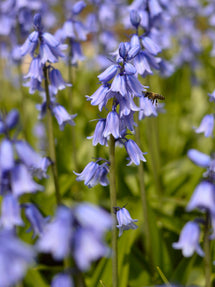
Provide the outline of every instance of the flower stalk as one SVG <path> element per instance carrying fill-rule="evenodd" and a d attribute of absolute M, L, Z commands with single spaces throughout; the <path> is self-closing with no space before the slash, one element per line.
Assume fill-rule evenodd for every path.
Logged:
<path fill-rule="evenodd" d="M 111 208 L 111 212 L 113 219 L 114 222 L 112 232 L 112 273 L 113 287 L 117 287 L 118 285 L 118 257 L 117 238 L 116 216 L 114 212 L 114 207 L 118 206 L 117 205 L 116 188 L 116 177 L 115 156 L 115 140 L 113 136 L 114 135 L 110 135 L 109 146 L 109 150 L 110 170 L 110 196 Z"/>
<path fill-rule="evenodd" d="M 61 201 L 60 191 L 59 187 L 58 176 L 57 166 L 56 159 L 56 154 L 54 137 L 54 133 L 52 117 L 51 110 L 50 105 L 51 107 L 51 102 L 50 97 L 48 84 L 47 69 L 46 65 L 44 65 L 43 70 L 45 82 L 45 89 L 47 108 L 47 119 L 48 139 L 48 147 L 49 157 L 51 158 L 52 162 L 52 172 L 54 181 L 55 189 L 55 193 L 57 205 L 60 205 Z"/>
<path fill-rule="evenodd" d="M 210 215 L 208 211 L 207 210 L 205 223 L 204 238 L 204 249 L 205 255 L 204 259 L 205 267 L 205 287 L 211 287 L 211 264 L 210 247 L 210 240 L 209 236 L 210 232 Z"/>
<path fill-rule="evenodd" d="M 75 170 L 76 169 L 78 169 L 77 159 L 76 152 L 76 136 L 75 127 L 73 126 L 71 126 L 71 138 L 72 152 L 72 156 Z M 68 82 L 71 83 L 73 82 L 73 77 L 72 62 L 71 64 L 72 58 L 72 50 L 70 47 L 70 50 L 68 60 Z M 69 102 L 70 113 L 73 114 L 73 107 L 72 90 L 72 86 L 68 88 L 68 92 Z M 69 45 L 72 45 L 70 42 Z"/>
<path fill-rule="evenodd" d="M 138 164 L 138 174 L 140 189 L 141 200 L 143 213 L 144 221 L 144 237 L 146 252 L 147 252 L 151 268 L 153 265 L 153 252 L 151 243 L 152 241 L 149 223 L 148 208 L 148 203 L 147 196 L 145 188 L 144 179 L 144 167 L 142 163 L 141 162 L 139 166 Z M 135 137 L 135 138 L 137 145 L 141 147 L 141 142 L 140 125 L 140 121 L 136 128 Z M 138 121 L 137 116 L 136 117 L 136 121 Z"/>

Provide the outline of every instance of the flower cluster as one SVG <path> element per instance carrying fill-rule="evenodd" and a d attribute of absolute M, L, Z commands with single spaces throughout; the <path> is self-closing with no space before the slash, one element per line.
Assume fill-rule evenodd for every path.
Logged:
<path fill-rule="evenodd" d="M 11 134 L 18 124 L 19 120 L 19 113 L 15 110 L 13 110 L 6 115 L 0 115 L 0 134 L 6 137 L 1 141 L 0 148 L 0 193 L 3 197 L 2 204 L 1 225 L 6 228 L 11 228 L 16 225 L 24 225 L 20 215 L 20 206 L 18 202 L 19 197 L 26 193 L 32 193 L 43 190 L 43 186 L 40 185 L 33 180 L 33 175 L 40 179 L 46 177 L 47 177 L 47 169 L 51 162 L 47 157 L 43 157 L 32 149 L 32 148 L 25 140 L 19 140 L 15 138 L 11 139 Z"/>
<path fill-rule="evenodd" d="M 84 56 L 82 51 L 81 42 L 86 41 L 87 39 L 87 35 L 88 31 L 85 25 L 80 21 L 78 19 L 79 14 L 83 11 L 86 6 L 85 2 L 81 0 L 81 1 L 76 2 L 71 8 L 71 3 L 66 3 L 66 14 L 67 12 L 67 15 L 69 10 L 69 14 L 68 18 L 63 25 L 63 27 L 57 31 L 55 35 L 57 39 L 61 42 L 64 42 L 67 38 L 69 47 L 68 56 L 66 60 L 67 64 L 68 62 L 73 65 L 77 65 L 77 62 L 80 61 L 84 60 Z"/>
<path fill-rule="evenodd" d="M 210 226 L 210 239 L 215 239 L 215 199 L 214 195 L 215 191 L 215 156 L 213 151 L 210 156 L 195 149 L 190 149 L 187 154 L 190 160 L 199 166 L 207 170 L 203 173 L 203 178 L 199 184 L 196 187 L 187 206 L 186 210 L 189 212 L 197 209 L 207 215 L 205 220 L 196 219 L 193 221 L 186 224 L 181 232 L 180 238 L 178 243 L 174 243 L 173 247 L 177 249 L 182 249 L 183 256 L 190 256 L 196 251 L 200 256 L 204 256 L 204 253 L 200 247 L 199 243 L 200 237 L 200 230 L 199 223 Z M 206 115 L 203 119 L 199 127 L 195 130 L 197 134 L 198 133 L 204 132 L 206 138 L 212 135 L 214 123 L 214 115 Z M 209 94 L 211 101 L 215 101 L 214 100 L 213 94 Z"/>
<path fill-rule="evenodd" d="M 66 49 L 67 45 L 63 44 L 55 37 L 49 33 L 43 31 L 41 15 L 39 13 L 34 16 L 34 20 L 33 22 L 35 31 L 30 34 L 23 45 L 20 47 L 22 57 L 30 53 L 32 60 L 27 75 L 25 75 L 25 78 L 30 80 L 23 85 L 29 87 L 30 94 L 34 93 L 35 91 L 44 92 L 44 90 L 41 85 L 43 80 L 47 80 L 49 84 L 48 86 L 48 90 L 41 94 L 44 100 L 42 105 L 38 107 L 40 111 L 40 117 L 44 116 L 47 108 L 49 108 L 57 120 L 61 130 L 63 130 L 66 123 L 74 125 L 73 118 L 77 115 L 69 115 L 65 108 L 56 102 L 56 95 L 59 90 L 65 89 L 66 86 L 72 86 L 64 81 L 60 71 L 52 66 L 51 63 L 56 63 L 61 58 L 65 56 L 62 51 Z M 46 94 L 48 91 L 51 103 L 47 103 L 48 99 Z"/>
<path fill-rule="evenodd" d="M 91 262 L 96 260 L 101 257 L 109 255 L 110 251 L 105 244 L 103 239 L 105 234 L 112 226 L 112 219 L 109 213 L 102 209 L 91 204 L 86 203 L 82 203 L 71 209 L 65 206 L 58 207 L 56 214 L 53 220 L 45 226 L 44 234 L 37 243 L 37 248 L 40 252 L 51 253 L 54 259 L 61 260 L 65 258 L 69 255 L 72 255 L 79 269 L 84 271 L 89 269 Z"/>
<path fill-rule="evenodd" d="M 134 133 L 134 128 L 135 124 L 134 119 L 134 112 L 141 109 L 135 104 L 134 99 L 135 97 L 139 97 L 145 89 L 145 88 L 138 80 L 136 76 L 136 69 L 130 62 L 135 56 L 138 51 L 138 47 L 133 47 L 128 43 L 121 43 L 116 57 L 116 61 L 97 77 L 101 83 L 101 85 L 93 95 L 87 97 L 92 105 L 98 105 L 101 112 L 103 108 L 107 109 L 109 100 L 112 100 L 112 104 L 111 111 L 109 111 L 106 118 L 99 119 L 95 129 L 94 135 L 90 138 L 93 138 L 93 145 L 101 144 L 106 146 L 111 135 L 114 137 L 115 141 L 123 145 L 127 151 L 131 164 L 139 165 L 141 161 L 146 161 L 143 155 L 144 154 L 133 140 L 127 138 L 127 129 Z M 108 182 L 105 177 L 108 171 L 107 163 L 103 164 L 100 167 L 97 162 L 90 162 L 85 168 L 81 174 L 77 174 L 78 176 L 77 180 L 83 180 L 88 187 L 91 187 L 98 183 L 106 186 Z"/>

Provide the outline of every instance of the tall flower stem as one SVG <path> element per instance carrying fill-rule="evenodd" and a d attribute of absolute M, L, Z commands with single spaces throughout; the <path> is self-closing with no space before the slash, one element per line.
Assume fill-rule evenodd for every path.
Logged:
<path fill-rule="evenodd" d="M 22 117 L 22 121 L 23 125 L 27 125 L 26 124 L 27 120 L 26 113 L 26 103 L 25 94 L 23 86 L 23 79 L 22 68 L 22 64 L 21 59 L 17 64 L 18 80 L 19 84 L 20 98 L 20 109 L 21 113 L 20 113 Z M 18 17 L 17 15 L 16 22 L 16 33 L 18 44 L 22 43 L 21 42 L 21 32 Z M 25 126 L 24 126 L 23 131 L 26 141 L 27 139 L 27 135 Z"/>
<path fill-rule="evenodd" d="M 78 169 L 77 159 L 76 152 L 76 137 L 75 126 L 71 126 L 71 137 L 72 155 L 74 165 L 74 169 Z M 72 83 L 73 77 L 72 62 L 71 64 L 72 56 L 72 50 L 70 46 L 70 50 L 68 60 L 68 79 L 69 83 Z M 69 99 L 69 103 L 70 113 L 73 114 L 74 112 L 73 102 L 72 95 L 72 87 L 69 87 L 68 90 L 69 96 L 68 94 Z M 68 45 L 72 45 L 71 43 Z"/>
<path fill-rule="evenodd" d="M 55 189 L 55 193 L 57 205 L 58 205 L 61 203 L 61 199 L 59 186 L 58 177 L 57 165 L 56 158 L 56 153 L 55 146 L 54 133 L 52 117 L 51 108 L 51 103 L 49 91 L 48 82 L 47 72 L 47 68 L 48 67 L 44 66 L 43 70 L 45 82 L 46 104 L 47 102 L 47 119 L 48 139 L 48 149 L 49 157 L 51 158 L 52 162 L 52 172 L 54 181 Z"/>
<path fill-rule="evenodd" d="M 21 63 L 18 63 L 17 65 L 18 75 L 19 83 L 20 99 L 19 104 L 20 102 L 20 109 L 21 113 L 20 113 L 22 117 L 22 122 L 24 126 L 25 124 L 26 126 L 27 121 L 26 110 L 26 105 L 25 94 L 23 86 L 23 78 L 21 66 Z M 25 126 L 23 127 L 23 131 L 25 139 L 27 140 L 27 133 L 26 128 Z"/>
<path fill-rule="evenodd" d="M 138 164 L 138 176 L 140 188 L 141 200 L 143 213 L 144 221 L 144 227 L 145 225 L 144 232 L 144 237 L 146 252 L 148 256 L 151 268 L 153 265 L 153 252 L 151 242 L 152 242 L 150 229 L 148 211 L 148 203 L 147 196 L 145 188 L 144 179 L 144 167 L 142 163 L 141 162 L 139 166 Z M 140 122 L 139 122 L 136 128 L 135 137 L 136 142 L 139 147 L 141 147 L 141 141 L 140 126 Z M 138 122 L 137 113 L 136 115 L 136 122 Z"/>
<path fill-rule="evenodd" d="M 208 211 L 207 210 L 206 217 L 205 225 L 204 236 L 204 247 L 205 255 L 204 259 L 205 263 L 205 287 L 211 287 L 211 264 L 210 247 L 210 241 L 209 237 L 210 233 L 210 215 Z"/>
<path fill-rule="evenodd" d="M 162 194 L 162 190 L 160 174 L 160 163 L 159 144 L 158 131 L 157 122 L 157 118 L 148 118 L 147 121 L 147 129 L 148 143 L 151 156 L 152 166 L 152 171 L 156 188 L 157 194 L 160 203 L 161 205 L 162 199 L 161 201 Z"/>
<path fill-rule="evenodd" d="M 116 177 L 115 156 L 115 140 L 113 136 L 111 134 L 109 142 L 109 150 L 110 170 L 110 196 L 111 208 L 111 212 L 113 219 L 114 222 L 112 232 L 112 273 L 113 287 L 117 287 L 118 285 L 118 260 L 117 235 L 116 220 L 116 216 L 114 212 L 114 207 L 118 206 L 117 205 L 116 188 Z"/>

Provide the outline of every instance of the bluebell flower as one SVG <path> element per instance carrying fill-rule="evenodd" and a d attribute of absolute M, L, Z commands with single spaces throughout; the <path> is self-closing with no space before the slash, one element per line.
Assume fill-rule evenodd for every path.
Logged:
<path fill-rule="evenodd" d="M 215 102 L 215 89 L 212 93 L 208 93 L 210 103 L 211 102 Z"/>
<path fill-rule="evenodd" d="M 79 61 L 83 61 L 85 58 L 85 57 L 82 50 L 81 44 L 79 42 L 72 39 L 70 39 L 70 42 L 71 56 L 72 54 L 71 59 L 71 63 L 72 65 L 76 65 Z"/>
<path fill-rule="evenodd" d="M 118 223 L 117 228 L 119 228 L 119 238 L 122 235 L 123 231 L 131 229 L 136 229 L 139 227 L 133 222 L 135 222 L 139 221 L 136 219 L 132 219 L 128 210 L 124 207 L 122 208 L 118 208 L 117 212 L 116 210 L 116 215 Z"/>
<path fill-rule="evenodd" d="M 145 118 L 146 117 L 154 116 L 155 118 L 158 115 L 156 107 L 152 102 L 151 100 L 145 97 L 144 98 L 144 94 L 139 97 L 139 105 L 140 109 L 139 114 L 139 120 L 141 120 Z"/>
<path fill-rule="evenodd" d="M 16 109 L 12 109 L 6 116 L 4 116 L 0 114 L 0 134 L 2 134 L 6 133 L 10 130 L 17 126 L 17 125 L 19 122 L 19 114 L 17 110 Z"/>
<path fill-rule="evenodd" d="M 202 249 L 199 244 L 200 234 L 200 230 L 199 226 L 196 222 L 192 221 L 191 221 L 187 223 L 186 223 L 181 232 L 178 243 L 172 243 L 173 248 L 178 249 L 182 249 L 182 253 L 184 257 L 188 257 L 192 256 L 195 251 L 201 256 L 204 256 L 204 253 Z"/>
<path fill-rule="evenodd" d="M 76 179 L 78 181 L 84 181 L 84 184 L 90 188 L 98 184 L 101 184 L 102 186 L 106 186 L 110 183 L 109 182 L 107 178 L 107 175 L 109 171 L 108 163 L 106 162 L 100 165 L 96 162 L 90 162 L 84 169 L 81 173 L 78 173 L 74 172 L 74 174 L 78 176 Z"/>
<path fill-rule="evenodd" d="M 135 104 L 133 99 L 131 95 L 128 93 L 129 94 L 125 94 L 123 97 L 118 94 L 115 97 L 119 104 L 119 109 L 120 121 L 123 116 L 128 116 L 130 113 L 133 114 L 132 112 L 135 112 L 140 110 L 140 108 Z"/>
<path fill-rule="evenodd" d="M 72 86 L 72 85 L 67 83 L 64 81 L 62 76 L 59 70 L 58 69 L 50 68 L 49 71 L 49 81 L 50 81 L 49 85 L 51 90 L 54 95 L 57 94 L 58 90 L 66 89 L 64 88 L 67 86 Z"/>
<path fill-rule="evenodd" d="M 195 149 L 190 149 L 187 154 L 188 158 L 197 165 L 203 167 L 208 168 L 210 165 L 211 160 L 210 156 L 203 153 Z"/>
<path fill-rule="evenodd" d="M 16 197 L 13 194 L 9 193 L 5 195 L 4 195 L 2 200 L 1 207 L 1 217 L 0 222 L 3 227 L 7 229 L 11 229 L 16 226 L 23 226 L 24 224 L 22 219 L 21 216 L 20 206 L 18 201 Z"/>
<path fill-rule="evenodd" d="M 62 32 L 63 32 L 65 37 L 66 37 L 72 38 L 80 41 L 85 41 L 87 40 L 87 36 L 88 32 L 83 24 L 79 21 L 67 20 L 64 24 L 62 28 Z"/>
<path fill-rule="evenodd" d="M 39 178 L 47 177 L 47 171 L 48 167 L 51 163 L 51 161 L 49 158 L 45 157 L 43 158 L 40 154 L 36 153 L 28 143 L 20 140 L 15 142 L 15 148 L 18 155 L 22 162 Z"/>
<path fill-rule="evenodd" d="M 160 14 L 162 11 L 163 10 L 160 5 L 158 0 L 151 0 L 148 2 L 148 6 L 149 8 L 150 14 L 152 18 Z"/>
<path fill-rule="evenodd" d="M 77 2 L 73 5 L 72 9 L 72 13 L 76 15 L 80 14 L 86 6 L 86 3 L 83 1 L 81 0 Z"/>
<path fill-rule="evenodd" d="M 161 58 L 157 57 L 154 56 L 146 51 L 142 51 L 135 57 L 134 62 L 134 64 L 137 70 L 138 74 L 139 74 L 143 77 L 153 73 L 152 70 L 152 69 L 159 70 L 160 68 Z"/>
<path fill-rule="evenodd" d="M 49 33 L 45 32 L 43 32 L 43 28 L 41 22 L 41 16 L 39 13 L 34 16 L 34 28 L 37 30 L 30 34 L 25 42 L 21 47 L 21 55 L 24 56 L 27 54 L 31 54 L 32 58 L 34 55 L 34 53 L 38 45 L 40 44 L 39 49 L 39 54 L 41 59 L 41 63 L 43 64 L 47 62 L 55 63 L 58 62 L 58 58 L 60 57 L 64 57 L 64 55 L 62 52 L 67 46 L 62 44 L 53 36 Z"/>
<path fill-rule="evenodd" d="M 108 247 L 104 244 L 100 237 L 96 236 L 98 235 L 91 231 L 93 230 L 82 228 L 81 227 L 76 230 L 76 232 L 74 236 L 74 256 L 76 263 L 80 270 L 85 271 L 89 269 L 91 262 L 97 260 L 102 257 L 110 255 L 110 251 Z"/>
<path fill-rule="evenodd" d="M 132 111 L 127 115 L 125 115 L 121 117 L 120 126 L 120 133 L 122 138 L 125 137 L 127 129 L 128 129 L 133 132 L 134 132 L 134 126 L 138 126 L 137 125 L 134 121 L 134 112 Z"/>
<path fill-rule="evenodd" d="M 23 209 L 24 207 L 26 217 L 30 223 L 31 225 L 30 229 L 28 231 L 34 230 L 33 231 L 33 238 L 35 238 L 36 236 L 40 236 L 39 237 L 43 235 L 45 226 L 49 218 L 50 217 L 44 218 L 43 216 L 38 209 L 33 203 L 26 203 L 22 204 Z"/>
<path fill-rule="evenodd" d="M 15 235 L 11 232 L 6 231 L 1 229 L 0 236 L 0 260 L 1 264 L 0 273 L 0 286 L 9 287 L 15 284 L 23 278 L 29 266 L 33 264 L 35 254 L 32 247 L 24 243 L 15 237 Z"/>
<path fill-rule="evenodd" d="M 56 214 L 52 222 L 48 223 L 45 227 L 44 233 L 37 243 L 37 249 L 42 252 L 49 252 L 57 260 L 61 260 L 66 257 L 71 253 L 78 268 L 84 271 L 90 267 L 91 262 L 99 258 L 108 254 L 109 248 L 104 244 L 104 240 L 103 238 L 105 234 L 112 226 L 112 216 L 103 210 L 90 204 L 84 203 L 78 205 L 72 210 L 64 206 L 58 207 Z"/>
<path fill-rule="evenodd" d="M 5 124 L 8 130 L 10 130 L 17 126 L 17 125 L 19 122 L 19 113 L 16 109 L 12 109 L 7 115 L 5 120 Z"/>
<path fill-rule="evenodd" d="M 37 31 L 35 31 L 31 33 L 28 37 L 24 43 L 21 47 L 20 50 L 21 48 L 21 55 L 24 56 L 27 54 L 31 54 L 32 58 L 37 47 L 39 39 L 39 32 Z"/>
<path fill-rule="evenodd" d="M 43 191 L 44 187 L 40 185 L 33 181 L 32 177 L 26 166 L 23 164 L 16 164 L 11 173 L 11 183 L 12 191 L 15 196 L 19 196 L 25 193 L 33 193 L 37 191 Z"/>
<path fill-rule="evenodd" d="M 118 64 L 114 64 L 114 65 L 109 66 L 106 70 L 99 75 L 97 76 L 100 82 L 105 83 L 106 83 L 113 79 L 113 78 L 116 74 L 118 70 L 119 66 Z"/>
<path fill-rule="evenodd" d="M 59 104 L 53 104 L 55 105 L 51 106 L 51 109 L 55 117 L 56 118 L 60 128 L 60 130 L 64 130 L 64 128 L 66 124 L 75 125 L 75 124 L 73 120 L 76 117 L 76 113 L 75 115 L 71 115 L 67 112 L 65 108 Z"/>
<path fill-rule="evenodd" d="M 113 110 L 114 111 L 109 112 L 106 119 L 106 123 L 105 128 L 103 134 L 103 135 L 106 139 L 111 133 L 115 139 L 119 138 L 120 136 L 120 131 L 119 129 L 120 125 L 120 121 L 119 116 L 117 112 Z"/>
<path fill-rule="evenodd" d="M 56 40 L 56 38 L 49 33 L 45 32 L 47 33 L 43 33 L 41 37 L 42 38 L 40 47 L 40 51 L 41 61 L 43 64 L 47 62 L 55 63 L 58 62 L 58 58 L 60 57 L 64 57 L 64 55 L 61 50 L 65 50 L 67 46 L 62 44 Z"/>
<path fill-rule="evenodd" d="M 205 137 L 209 137 L 212 136 L 214 125 L 214 116 L 215 115 L 212 114 L 208 115 L 204 116 L 204 117 L 201 122 L 199 127 L 195 129 L 195 132 L 198 133 L 204 133 Z"/>
<path fill-rule="evenodd" d="M 12 170 L 15 164 L 14 157 L 13 145 L 11 141 L 8 139 L 3 139 L 0 146 L 0 166 L 1 172 L 6 172 Z"/>
<path fill-rule="evenodd" d="M 81 226 L 83 227 L 81 228 L 89 228 L 91 231 L 96 233 L 98 237 L 103 237 L 106 231 L 111 229 L 113 224 L 113 221 L 111 216 L 108 212 L 101 208 L 92 204 L 85 202 L 86 203 L 83 202 L 75 207 L 74 213 L 76 218 Z"/>
<path fill-rule="evenodd" d="M 138 80 L 135 75 L 130 74 L 126 75 L 122 74 L 124 75 L 117 74 L 113 80 L 112 84 L 111 85 L 111 91 L 120 93 L 123 96 L 127 94 L 128 92 L 133 94 L 136 95 L 141 94 L 143 90 L 144 92 L 144 87 Z"/>
<path fill-rule="evenodd" d="M 107 97 L 106 97 L 109 91 L 109 87 L 106 85 L 101 85 L 90 97 L 86 97 L 89 99 L 87 100 L 91 100 L 91 104 L 94 105 L 98 105 L 99 107 L 100 112 L 106 104 L 107 102 Z"/>
<path fill-rule="evenodd" d="M 146 160 L 143 155 L 147 153 L 143 153 L 138 146 L 133 140 L 129 139 L 124 143 L 125 147 L 130 159 L 130 162 L 126 165 L 131 165 L 133 162 L 135 165 L 139 165 L 141 160 L 145 162 Z"/>
<path fill-rule="evenodd" d="M 87 164 L 87 165 L 81 173 L 77 173 L 73 171 L 75 175 L 79 176 L 75 179 L 78 181 L 80 181 L 84 180 L 84 184 L 85 182 L 86 186 L 94 174 L 99 165 L 98 164 L 97 162 L 91 162 Z"/>
<path fill-rule="evenodd" d="M 43 92 L 44 90 L 41 86 L 41 82 L 37 80 L 39 79 L 34 78 L 30 78 L 28 82 L 23 83 L 23 86 L 28 87 L 29 87 L 29 92 L 30 94 L 34 94 L 37 91 Z"/>
<path fill-rule="evenodd" d="M 93 138 L 93 143 L 92 141 L 93 146 L 97 145 L 98 143 L 102 145 L 107 145 L 107 138 L 104 137 L 103 134 L 105 128 L 106 120 L 104 119 L 99 119 L 94 132 L 94 135 L 87 138 L 89 139 Z"/>
<path fill-rule="evenodd" d="M 69 275 L 70 274 L 62 273 L 57 273 L 59 274 L 55 275 L 51 283 L 51 287 L 72 287 L 74 286 L 73 281 Z"/>
<path fill-rule="evenodd" d="M 73 234 L 72 229 L 73 218 L 71 210 L 63 206 L 57 208 L 56 214 L 52 222 L 46 224 L 43 234 L 43 235 L 37 242 L 37 249 L 42 252 L 49 253 L 51 253 L 54 259 L 59 260 L 61 260 L 69 254 L 72 246 L 71 247 L 71 242 Z"/>
<path fill-rule="evenodd" d="M 27 78 L 33 78 L 40 82 L 42 82 L 43 78 L 43 70 L 40 56 L 39 55 L 35 57 L 34 57 L 31 62 L 28 73 L 24 76 L 25 80 Z"/>
<path fill-rule="evenodd" d="M 153 55 L 156 55 L 161 52 L 161 49 L 157 43 L 153 41 L 150 37 L 146 36 L 143 36 L 142 39 L 142 43 L 145 48 L 148 52 L 149 53 Z"/>
<path fill-rule="evenodd" d="M 211 182 L 205 181 L 200 182 L 195 189 L 189 202 L 186 209 L 187 211 L 191 211 L 196 208 L 197 208 L 203 211 L 210 211 L 211 214 L 215 214 L 215 199 L 214 195 L 215 191 L 215 186 Z"/>
<path fill-rule="evenodd" d="M 139 26 L 141 19 L 140 15 L 139 15 L 138 11 L 134 10 L 131 10 L 130 13 L 130 20 L 132 25 L 136 28 Z"/>

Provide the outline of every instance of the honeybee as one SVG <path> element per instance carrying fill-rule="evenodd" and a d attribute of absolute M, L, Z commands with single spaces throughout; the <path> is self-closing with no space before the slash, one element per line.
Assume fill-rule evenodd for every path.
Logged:
<path fill-rule="evenodd" d="M 151 92 L 145 92 L 144 95 L 144 97 L 146 97 L 152 101 L 153 104 L 155 100 L 157 105 L 157 100 L 165 100 L 165 97 L 157 93 Z"/>

